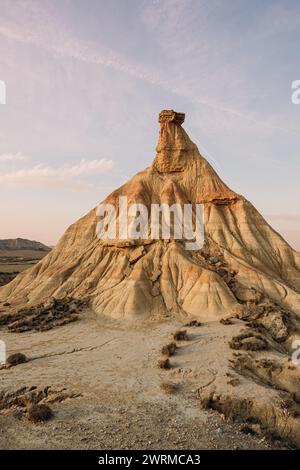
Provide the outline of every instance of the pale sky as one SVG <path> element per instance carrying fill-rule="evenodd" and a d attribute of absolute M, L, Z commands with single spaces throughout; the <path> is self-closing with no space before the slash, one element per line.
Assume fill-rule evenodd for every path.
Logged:
<path fill-rule="evenodd" d="M 0 238 L 25 237 L 53 245 L 69 225 L 99 203 L 110 192 L 153 161 L 158 133 L 157 115 L 161 109 L 171 108 L 186 113 L 185 128 L 200 150 L 230 187 L 250 200 L 274 228 L 280 232 L 294 248 L 300 249 L 300 213 L 299 156 L 300 106 L 291 103 L 292 82 L 300 78 L 300 2 L 285 0 L 55 0 L 0 0 L 0 79 L 6 83 L 6 104 L 0 104 Z"/>

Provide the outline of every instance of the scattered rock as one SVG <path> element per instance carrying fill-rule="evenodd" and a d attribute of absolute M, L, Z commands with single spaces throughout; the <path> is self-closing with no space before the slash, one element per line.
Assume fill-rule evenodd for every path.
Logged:
<path fill-rule="evenodd" d="M 282 313 L 276 311 L 266 313 L 261 317 L 259 321 L 269 332 L 274 339 L 279 342 L 282 342 L 286 340 L 288 336 L 288 330 L 283 320 Z"/>
<path fill-rule="evenodd" d="M 261 293 L 252 288 L 248 288 L 240 284 L 235 287 L 232 290 L 235 296 L 239 301 L 244 302 L 252 302 L 257 303 L 261 301 L 263 297 Z"/>
<path fill-rule="evenodd" d="M 20 332 L 18 333 L 29 331 L 44 331 L 76 321 L 79 319 L 79 314 L 83 308 L 87 306 L 87 302 L 84 300 L 68 298 L 64 299 L 57 299 L 53 298 L 42 304 L 20 310 L 17 312 L 6 314 L 0 316 L 0 325 L 6 326 L 10 332 Z"/>

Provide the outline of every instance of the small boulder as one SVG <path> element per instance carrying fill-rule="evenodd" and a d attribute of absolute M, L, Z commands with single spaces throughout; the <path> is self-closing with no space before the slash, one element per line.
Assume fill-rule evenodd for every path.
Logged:
<path fill-rule="evenodd" d="M 233 292 L 235 296 L 239 301 L 244 302 L 252 302 L 257 303 L 261 301 L 262 299 L 262 294 L 254 289 L 245 287 L 246 286 L 238 285 L 233 290 Z"/>
<path fill-rule="evenodd" d="M 269 312 L 263 315 L 259 320 L 262 325 L 268 330 L 271 335 L 273 339 L 279 342 L 282 342 L 286 340 L 288 336 L 288 329 L 284 323 L 283 318 L 281 313 L 277 311 L 272 311 L 274 312 Z"/>

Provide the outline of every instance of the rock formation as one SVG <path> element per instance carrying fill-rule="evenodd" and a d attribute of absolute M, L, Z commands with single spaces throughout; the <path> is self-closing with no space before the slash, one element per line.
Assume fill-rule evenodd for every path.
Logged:
<path fill-rule="evenodd" d="M 20 238 L 15 238 L 17 239 L 1 239 L 0 242 L 0 250 L 26 250 L 47 251 L 45 252 L 51 251 L 51 248 L 39 242 Z"/>
<path fill-rule="evenodd" d="M 179 239 L 171 232 L 167 239 L 140 238 L 135 240 L 127 235 L 99 239 L 95 231 L 99 225 L 99 213 L 96 208 L 69 227 L 53 250 L 37 264 L 0 289 L 0 325 L 13 332 L 45 331 L 77 320 L 81 310 L 91 309 L 97 314 L 124 320 L 152 319 L 163 320 L 172 318 L 183 321 L 189 332 L 179 331 L 173 336 L 172 341 L 191 339 L 177 359 L 177 366 L 167 356 L 176 355 L 176 345 L 169 343 L 163 350 L 158 366 L 166 369 L 163 373 L 183 378 L 197 386 L 201 406 L 220 411 L 226 418 L 245 423 L 249 432 L 258 434 L 265 433 L 288 440 L 292 445 L 300 448 L 300 389 L 299 370 L 295 362 L 293 341 L 300 333 L 300 254 L 292 249 L 267 223 L 250 202 L 227 187 L 199 152 L 182 127 L 184 114 L 171 111 L 161 111 L 159 116 L 160 130 L 156 156 L 152 164 L 110 195 L 103 201 L 116 211 L 119 236 L 122 229 L 120 198 L 126 197 L 128 204 L 143 204 L 149 215 L 153 204 L 204 205 L 204 245 L 196 250 L 186 250 L 186 239 Z M 200 331 L 198 336 L 191 335 L 191 329 L 198 326 Z M 187 354 L 184 370 L 178 366 Z M 15 404 L 15 396 L 11 399 L 5 408 Z M 145 322 L 148 334 L 149 323 Z M 130 218 L 127 213 L 126 225 Z"/>
<path fill-rule="evenodd" d="M 104 203 L 118 207 L 119 196 L 127 196 L 129 204 L 142 203 L 150 210 L 151 204 L 204 204 L 205 243 L 201 250 L 187 251 L 182 240 L 114 240 L 100 240 L 96 235 L 97 216 L 96 208 L 69 227 L 52 251 L 35 266 L 27 270 L 10 283 L 0 289 L 0 301 L 9 302 L 17 309 L 40 304 L 52 297 L 59 299 L 70 298 L 87 299 L 95 312 L 118 318 L 166 317 L 176 315 L 188 320 L 196 319 L 200 321 L 213 320 L 232 315 L 245 315 L 245 305 L 252 304 L 259 305 L 266 324 L 270 321 L 272 312 L 265 313 L 266 302 L 276 305 L 276 311 L 300 313 L 300 254 L 292 249 L 277 232 L 272 229 L 250 202 L 227 187 L 200 153 L 183 128 L 184 114 L 171 111 L 161 111 L 159 116 L 160 130 L 156 156 L 151 166 L 136 175 L 128 182 L 108 196 Z"/>

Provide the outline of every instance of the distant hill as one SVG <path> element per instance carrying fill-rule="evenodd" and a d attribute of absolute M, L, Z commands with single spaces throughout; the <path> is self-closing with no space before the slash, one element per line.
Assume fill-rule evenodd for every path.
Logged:
<path fill-rule="evenodd" d="M 15 238 L 17 239 L 0 239 L 0 250 L 29 250 L 44 251 L 48 252 L 51 251 L 51 248 L 39 242 L 20 238 Z"/>

